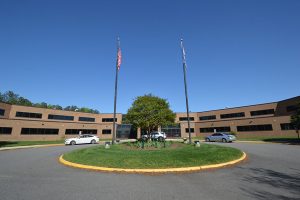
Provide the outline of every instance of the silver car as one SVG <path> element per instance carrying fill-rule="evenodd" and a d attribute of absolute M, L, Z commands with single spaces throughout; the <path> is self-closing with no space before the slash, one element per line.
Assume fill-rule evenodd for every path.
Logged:
<path fill-rule="evenodd" d="M 215 133 L 210 136 L 205 137 L 205 141 L 208 142 L 214 142 L 212 141 L 221 142 L 231 142 L 236 140 L 236 137 L 235 136 L 228 133 Z"/>

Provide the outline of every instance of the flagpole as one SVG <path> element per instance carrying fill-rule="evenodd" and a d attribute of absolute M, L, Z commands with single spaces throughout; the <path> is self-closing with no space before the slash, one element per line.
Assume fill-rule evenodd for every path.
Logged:
<path fill-rule="evenodd" d="M 112 140 L 112 144 L 114 144 L 116 140 L 116 110 L 117 96 L 118 80 L 119 65 L 120 64 L 119 61 L 120 57 L 119 59 L 120 44 L 120 40 L 118 36 L 117 41 L 117 51 L 116 68 L 115 85 L 114 103 L 114 107 L 113 122 L 113 127 Z"/>
<path fill-rule="evenodd" d="M 181 39 L 181 45 L 182 55 L 183 65 L 184 81 L 185 92 L 186 104 L 186 108 L 187 116 L 188 126 L 189 140 L 189 144 L 193 143 L 192 142 L 191 138 L 190 121 L 189 112 L 188 95 L 187 91 L 186 74 L 186 64 L 185 53 L 183 43 L 183 39 Z"/>

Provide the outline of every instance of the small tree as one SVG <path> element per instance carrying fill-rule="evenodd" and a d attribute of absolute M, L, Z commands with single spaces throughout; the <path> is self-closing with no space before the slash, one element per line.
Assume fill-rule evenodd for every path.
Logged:
<path fill-rule="evenodd" d="M 300 139 L 299 135 L 300 123 L 300 102 L 297 107 L 296 113 L 295 114 L 291 116 L 291 123 L 293 127 L 294 125 L 297 135 L 298 135 L 298 139 Z"/>
<path fill-rule="evenodd" d="M 153 94 L 147 94 L 149 95 L 140 96 L 136 97 L 132 105 L 128 110 L 127 114 L 126 115 L 126 122 L 124 123 L 130 123 L 132 124 L 137 128 L 147 129 L 147 134 L 149 135 L 151 131 L 155 130 L 160 126 L 164 126 L 174 124 L 175 118 L 176 116 L 170 108 L 169 104 L 166 99 L 163 99 L 156 96 L 151 95 Z"/>

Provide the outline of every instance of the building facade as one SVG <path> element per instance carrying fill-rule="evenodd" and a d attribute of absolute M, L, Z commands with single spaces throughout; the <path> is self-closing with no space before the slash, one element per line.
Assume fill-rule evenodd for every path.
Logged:
<path fill-rule="evenodd" d="M 0 141 L 33 140 L 59 140 L 78 135 L 80 130 L 84 134 L 95 134 L 101 139 L 111 139 L 113 126 L 113 114 L 96 114 L 68 111 L 31 107 L 0 103 Z M 215 132 L 236 132 L 239 138 L 247 137 L 270 136 L 291 136 L 295 135 L 295 131 L 290 122 L 290 116 L 295 112 L 300 101 L 300 96 L 281 101 L 254 105 L 201 112 L 194 112 L 190 113 L 190 124 L 192 136 L 204 137 Z M 176 113 L 176 126 L 162 127 L 161 130 L 167 133 L 167 137 L 188 137 L 188 126 L 186 113 Z M 134 130 L 131 125 L 122 124 L 122 114 L 116 114 L 116 120 L 118 125 L 117 132 L 117 138 L 122 138 L 135 137 L 140 135 L 140 131 Z"/>
<path fill-rule="evenodd" d="M 277 102 L 268 103 L 232 108 L 201 112 L 196 112 L 190 113 L 191 131 L 193 136 L 206 136 L 216 132 L 236 132 L 239 138 L 247 137 L 270 136 L 295 136 L 295 128 L 290 123 L 290 117 L 297 110 L 297 106 L 300 102 L 300 96 Z M 180 124 L 181 133 L 181 137 L 188 137 L 188 127 L 186 113 L 177 113 L 176 122 Z"/>
<path fill-rule="evenodd" d="M 113 120 L 113 114 L 95 114 L 78 112 L 58 110 L 41 108 L 23 106 L 6 104 L 7 103 L 0 103 L 0 140 L 4 141 L 27 140 L 58 140 L 76 136 L 78 135 L 80 130 L 84 134 L 93 134 L 98 136 L 102 139 L 112 138 Z M 116 120 L 118 124 L 122 124 L 122 114 L 116 114 Z"/>

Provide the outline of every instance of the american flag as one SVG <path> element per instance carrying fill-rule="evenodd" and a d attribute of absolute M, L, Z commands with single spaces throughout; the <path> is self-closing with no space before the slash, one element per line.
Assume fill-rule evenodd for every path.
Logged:
<path fill-rule="evenodd" d="M 122 49 L 118 48 L 117 59 L 117 66 L 118 70 L 120 70 L 121 62 L 122 59 L 121 50 Z"/>

